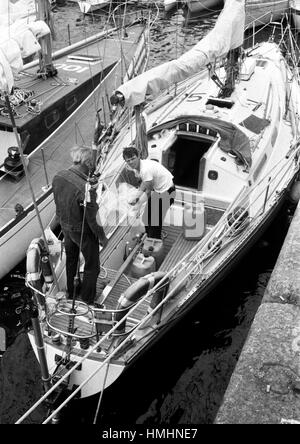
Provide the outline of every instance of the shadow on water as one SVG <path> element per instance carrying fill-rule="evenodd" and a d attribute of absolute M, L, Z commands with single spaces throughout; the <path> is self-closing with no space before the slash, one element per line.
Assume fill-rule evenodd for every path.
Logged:
<path fill-rule="evenodd" d="M 211 424 L 214 420 L 256 312 L 260 304 L 267 284 L 289 226 L 289 215 L 286 204 L 264 235 L 223 282 L 203 301 L 168 333 L 132 368 L 123 374 L 119 380 L 104 392 L 97 420 L 98 424 L 112 425 L 131 424 L 157 425 L 162 424 Z M 62 422 L 92 423 L 96 412 L 99 396 L 81 401 L 73 401 L 62 416 Z"/>

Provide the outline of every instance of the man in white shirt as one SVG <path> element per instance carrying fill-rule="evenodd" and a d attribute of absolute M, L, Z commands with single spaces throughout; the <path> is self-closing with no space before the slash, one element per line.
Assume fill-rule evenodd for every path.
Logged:
<path fill-rule="evenodd" d="M 146 232 L 148 237 L 157 238 L 161 238 L 162 227 L 164 218 L 169 208 L 174 202 L 175 194 L 176 190 L 173 181 L 173 176 L 170 171 L 158 162 L 150 159 L 140 159 L 140 155 L 138 151 L 135 147 L 126 147 L 123 151 L 123 157 L 129 168 L 135 170 L 140 177 L 142 182 L 138 189 L 138 195 L 134 200 L 130 202 L 133 205 L 140 205 L 148 199 L 148 203 L 143 216 Z"/>

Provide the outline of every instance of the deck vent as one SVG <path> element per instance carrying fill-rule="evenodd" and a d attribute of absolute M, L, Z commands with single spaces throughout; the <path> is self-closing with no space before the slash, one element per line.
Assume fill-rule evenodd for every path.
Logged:
<path fill-rule="evenodd" d="M 70 60 L 74 60 L 77 61 L 93 63 L 91 62 L 98 62 L 102 60 L 100 56 L 98 55 L 91 55 L 79 54 L 76 54 L 72 55 L 68 55 L 68 57 L 66 57 Z"/>

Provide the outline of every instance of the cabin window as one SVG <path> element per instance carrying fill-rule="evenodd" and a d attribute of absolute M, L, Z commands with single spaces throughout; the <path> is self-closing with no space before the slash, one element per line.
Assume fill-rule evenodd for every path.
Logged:
<path fill-rule="evenodd" d="M 208 173 L 208 178 L 211 180 L 217 180 L 218 178 L 218 172 L 214 170 L 209 170 Z"/>
<path fill-rule="evenodd" d="M 207 134 L 207 129 L 200 126 L 198 132 L 203 134 Z"/>
<path fill-rule="evenodd" d="M 59 120 L 60 116 L 58 109 L 56 109 L 52 111 L 45 117 L 45 125 L 47 129 L 49 129 L 55 125 Z"/>
<path fill-rule="evenodd" d="M 68 97 L 66 98 L 65 105 L 67 111 L 71 110 L 77 103 L 77 97 L 78 96 L 74 95 L 70 97 Z"/>
<path fill-rule="evenodd" d="M 201 125 L 194 123 L 185 122 L 180 124 L 176 128 L 178 132 L 185 133 L 192 133 L 203 134 L 208 135 L 213 137 L 217 137 L 218 133 L 215 131 L 201 126 Z M 153 138 L 156 137 L 154 133 Z"/>

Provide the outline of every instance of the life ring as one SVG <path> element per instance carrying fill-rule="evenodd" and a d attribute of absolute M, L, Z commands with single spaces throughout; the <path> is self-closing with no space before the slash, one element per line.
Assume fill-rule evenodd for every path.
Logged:
<path fill-rule="evenodd" d="M 40 238 L 34 238 L 31 242 L 28 248 L 26 256 L 26 279 L 29 284 L 34 288 L 41 292 L 45 282 L 48 286 L 53 283 L 53 276 L 48 253 L 47 248 L 46 250 L 44 239 Z"/>
<path fill-rule="evenodd" d="M 115 321 L 118 322 L 128 313 L 133 304 L 137 302 L 167 274 L 161 271 L 157 271 L 144 276 L 140 278 L 129 287 L 125 292 L 121 294 L 116 308 L 117 312 L 115 314 Z M 168 288 L 169 282 L 169 278 L 164 281 L 163 287 L 154 292 L 150 305 L 151 309 L 154 309 L 162 299 L 164 295 Z M 119 326 L 116 330 L 117 333 L 123 332 L 125 331 L 126 319 Z"/>

